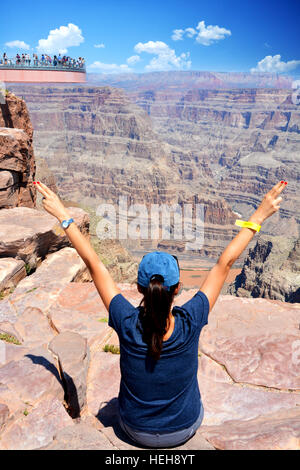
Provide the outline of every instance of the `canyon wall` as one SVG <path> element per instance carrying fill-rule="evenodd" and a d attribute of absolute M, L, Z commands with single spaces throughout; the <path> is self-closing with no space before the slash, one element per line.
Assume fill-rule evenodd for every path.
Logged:
<path fill-rule="evenodd" d="M 150 87 L 147 91 L 137 88 L 133 91 L 128 87 L 127 94 L 131 100 L 143 108 L 152 119 L 154 130 L 160 133 L 161 138 L 166 142 L 197 158 L 199 165 L 208 169 L 211 177 L 209 191 L 225 199 L 229 206 L 243 218 L 247 218 L 259 203 L 265 193 L 279 180 L 284 179 L 289 183 L 284 195 L 280 212 L 264 223 L 264 233 L 299 237 L 300 209 L 297 187 L 300 181 L 300 114 L 299 105 L 293 102 L 293 91 L 286 89 L 245 89 L 217 90 L 201 89 L 182 90 L 177 87 L 166 86 L 164 90 L 156 90 Z M 186 161 L 185 174 L 188 174 L 189 162 Z"/>
<path fill-rule="evenodd" d="M 284 302 L 300 303 L 300 239 L 296 239 L 278 236 L 274 237 L 268 237 L 264 236 L 259 238 L 254 248 L 249 253 L 245 260 L 241 273 L 237 276 L 235 280 L 228 288 L 228 292 L 235 295 L 243 297 L 262 297 L 270 299 L 280 300 Z"/>
<path fill-rule="evenodd" d="M 216 257 L 236 229 L 232 226 L 236 216 L 224 199 L 208 189 L 213 187 L 213 176 L 209 166 L 199 161 L 198 156 L 194 153 L 164 142 L 159 133 L 153 130 L 151 118 L 137 105 L 131 102 L 121 90 L 107 87 L 67 87 L 15 86 L 14 90 L 26 98 L 35 130 L 34 141 L 36 155 L 46 161 L 49 168 L 55 176 L 60 195 L 65 199 L 96 209 L 99 204 L 106 203 L 117 204 L 120 196 L 125 197 L 129 208 L 133 204 L 145 204 L 149 212 L 151 204 L 178 204 L 182 208 L 184 203 L 204 204 L 205 240 L 205 247 L 199 247 L 196 251 L 203 256 Z M 147 239 L 126 239 L 123 243 L 131 249 L 153 249 L 157 247 L 160 240 L 150 238 L 150 232 Z M 140 214 L 141 225 L 148 224 L 148 212 Z M 182 244 L 174 240 L 171 248 L 181 251 Z"/>
<path fill-rule="evenodd" d="M 167 204 L 202 203 L 204 207 L 205 238 L 203 247 L 195 250 L 200 256 L 215 259 L 237 231 L 233 224 L 237 217 L 247 219 L 259 204 L 264 194 L 281 178 L 288 181 L 280 211 L 264 223 L 263 232 L 272 236 L 279 234 L 289 237 L 299 237 L 300 209 L 297 189 L 300 179 L 300 117 L 299 106 L 292 100 L 291 80 L 287 77 L 264 75 L 225 75 L 177 72 L 173 74 L 160 72 L 152 74 L 117 76 L 91 76 L 92 82 L 106 86 L 65 87 L 17 86 L 18 93 L 25 96 L 36 131 L 34 141 L 35 151 L 38 156 L 44 158 L 57 180 L 58 188 L 63 197 L 95 208 L 103 202 L 116 204 L 120 196 L 126 196 L 128 204 L 144 203 L 149 208 L 151 204 Z M 154 240 L 149 238 L 142 240 L 126 240 L 127 246 L 133 250 L 164 248 L 178 251 L 182 255 L 187 252 L 185 242 L 170 239 Z M 239 86 L 255 82 L 268 88 L 246 88 L 224 89 L 225 85 L 232 84 Z M 140 221 L 145 226 L 149 214 L 141 214 Z M 106 85 L 124 86 L 124 91 Z M 271 86 L 281 86 L 277 90 Z"/>

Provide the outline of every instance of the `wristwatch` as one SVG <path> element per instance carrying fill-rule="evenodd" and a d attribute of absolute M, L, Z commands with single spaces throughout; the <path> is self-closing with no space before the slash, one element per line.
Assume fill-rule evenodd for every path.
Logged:
<path fill-rule="evenodd" d="M 71 223 L 75 221 L 73 220 L 75 219 L 71 218 L 68 220 L 63 220 L 60 225 L 62 225 L 60 226 L 64 229 L 68 228 Z"/>

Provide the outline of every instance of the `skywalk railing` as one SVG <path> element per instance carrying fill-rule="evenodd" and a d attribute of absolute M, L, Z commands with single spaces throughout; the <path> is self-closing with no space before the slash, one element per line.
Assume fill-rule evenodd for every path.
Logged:
<path fill-rule="evenodd" d="M 7 58 L 6 60 L 1 58 L 0 61 L 0 69 L 10 69 L 18 70 L 22 69 L 31 70 L 41 70 L 70 71 L 81 72 L 86 73 L 85 64 L 76 63 L 74 64 L 67 62 L 63 64 L 62 63 L 54 65 L 53 63 L 46 60 L 44 61 L 34 59 L 28 60 L 22 60 L 18 61 L 15 59 L 11 59 Z"/>

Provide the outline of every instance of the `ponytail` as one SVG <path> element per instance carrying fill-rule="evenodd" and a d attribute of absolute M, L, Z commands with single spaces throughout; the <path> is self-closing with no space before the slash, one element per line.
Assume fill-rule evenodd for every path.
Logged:
<path fill-rule="evenodd" d="M 169 327 L 169 315 L 174 296 L 174 292 L 178 284 L 171 286 L 168 291 L 163 285 L 164 280 L 162 276 L 158 275 L 153 275 L 150 280 L 149 287 L 140 287 L 144 297 L 140 305 L 143 306 L 141 320 L 143 331 L 143 339 L 148 346 L 149 354 L 156 360 L 160 359 L 163 343 L 163 338 Z"/>

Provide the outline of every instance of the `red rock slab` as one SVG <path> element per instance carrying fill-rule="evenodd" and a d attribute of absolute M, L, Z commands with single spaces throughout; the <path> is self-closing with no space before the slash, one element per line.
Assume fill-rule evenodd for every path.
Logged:
<path fill-rule="evenodd" d="M 7 310 L 7 314 L 5 318 L 13 324 L 21 314 L 28 308 L 39 308 L 45 316 L 49 310 L 51 306 L 55 301 L 57 297 L 60 293 L 64 286 L 58 279 L 57 281 L 50 284 L 46 286 L 36 287 L 24 291 L 23 293 L 13 292 L 9 298 L 9 300 L 11 307 L 11 311 Z M 0 304 L 0 316 L 1 314 L 1 302 Z"/>
<path fill-rule="evenodd" d="M 56 398 L 62 402 L 64 398 L 64 391 L 57 371 L 56 364 L 51 355 L 45 348 L 40 347 L 31 350 L 22 358 L 16 361 L 10 361 L 0 368 L 0 383 L 5 386 L 20 400 L 28 403 L 33 406 L 36 402 L 49 395 Z"/>
<path fill-rule="evenodd" d="M 83 261 L 80 257 L 75 249 L 70 247 L 64 247 L 56 252 L 49 254 L 43 262 L 39 265 L 35 271 L 20 282 L 14 291 L 11 300 L 15 300 L 20 296 L 28 293 L 39 287 L 48 287 L 55 284 L 59 281 L 63 287 L 66 283 L 74 281 L 77 277 L 87 269 Z"/>
<path fill-rule="evenodd" d="M 204 414 L 203 425 L 219 425 L 232 420 L 242 421 L 252 419 L 262 415 L 288 409 L 293 408 L 300 404 L 300 393 L 281 391 L 274 389 L 270 389 L 263 387 L 234 383 L 223 367 L 219 364 L 202 354 L 199 360 L 198 375 L 198 382 L 204 408 Z"/>
<path fill-rule="evenodd" d="M 20 345 L 18 345 L 3 341 L 5 349 L 5 354 L 3 363 L 2 364 L 0 360 L 0 367 L 7 363 L 11 361 L 17 361 L 22 358 L 29 352 L 29 348 L 24 347 Z"/>
<path fill-rule="evenodd" d="M 78 333 L 88 340 L 89 346 L 100 344 L 104 341 L 110 330 L 107 322 L 108 316 L 104 305 L 93 283 L 69 283 L 62 288 L 54 303 L 50 307 L 47 315 L 58 332 L 62 332 L 67 330 Z"/>
<path fill-rule="evenodd" d="M 53 442 L 40 450 L 117 450 L 117 448 L 104 436 L 102 432 L 85 423 L 73 424 L 58 431 L 54 438 Z"/>
<path fill-rule="evenodd" d="M 120 379 L 120 369 L 119 362 L 120 358 L 119 354 L 106 353 L 101 351 L 91 353 L 90 366 L 87 379 L 87 406 L 89 413 L 95 416 L 98 416 L 100 411 L 104 414 L 103 408 L 109 408 L 109 402 L 117 397 L 119 393 Z"/>
<path fill-rule="evenodd" d="M 18 396 L 13 390 L 9 389 L 6 385 L 0 384 L 0 402 L 8 408 L 9 412 L 8 416 L 6 416 L 4 424 L 7 422 L 11 422 L 15 419 L 22 414 L 26 406 L 25 404 Z M 0 436 L 1 438 L 1 433 Z"/>
<path fill-rule="evenodd" d="M 72 425 L 72 420 L 65 410 L 61 402 L 53 397 L 47 397 L 31 409 L 25 409 L 23 414 L 2 432 L 1 436 L 0 445 L 0 450 L 32 450 L 41 448 L 51 443 L 59 430 L 68 426 Z"/>
<path fill-rule="evenodd" d="M 230 296 L 220 296 L 209 316 L 208 324 L 202 331 L 200 339 L 200 350 L 224 366 L 235 382 L 257 385 L 285 390 L 300 390 L 300 361 L 296 353 L 297 346 L 300 351 L 300 308 L 299 304 L 288 304 L 283 302 L 264 299 L 257 299 L 241 298 Z"/>
<path fill-rule="evenodd" d="M 48 314 L 49 319 L 56 330 L 60 333 L 67 331 L 71 331 L 79 334 L 85 338 L 88 342 L 88 345 L 92 348 L 96 348 L 101 345 L 109 333 L 109 327 L 107 326 L 107 322 L 102 322 L 97 318 L 89 317 L 89 312 L 85 312 L 73 310 L 51 307 Z"/>
<path fill-rule="evenodd" d="M 23 345 L 28 348 L 32 348 L 43 344 L 47 344 L 56 334 L 56 331 L 51 327 L 48 319 L 39 308 L 27 307 L 19 317 L 14 326 L 14 327 L 22 338 L 23 340 Z"/>
<path fill-rule="evenodd" d="M 250 420 L 242 421 L 229 421 L 219 426 L 202 426 L 201 433 L 210 443 L 218 449 L 225 450 L 300 450 L 300 406 L 285 410 L 281 410 L 275 413 L 267 414 Z"/>
<path fill-rule="evenodd" d="M 4 299 L 0 301 L 0 322 L 8 323 L 12 323 L 12 324 L 16 321 L 17 317 L 17 312 L 8 298 L 4 298 Z"/>
<path fill-rule="evenodd" d="M 108 316 L 107 311 L 93 282 L 90 283 L 80 282 L 69 283 L 63 287 L 53 306 L 55 308 L 61 308 L 85 313 L 96 319 L 103 318 Z"/>

